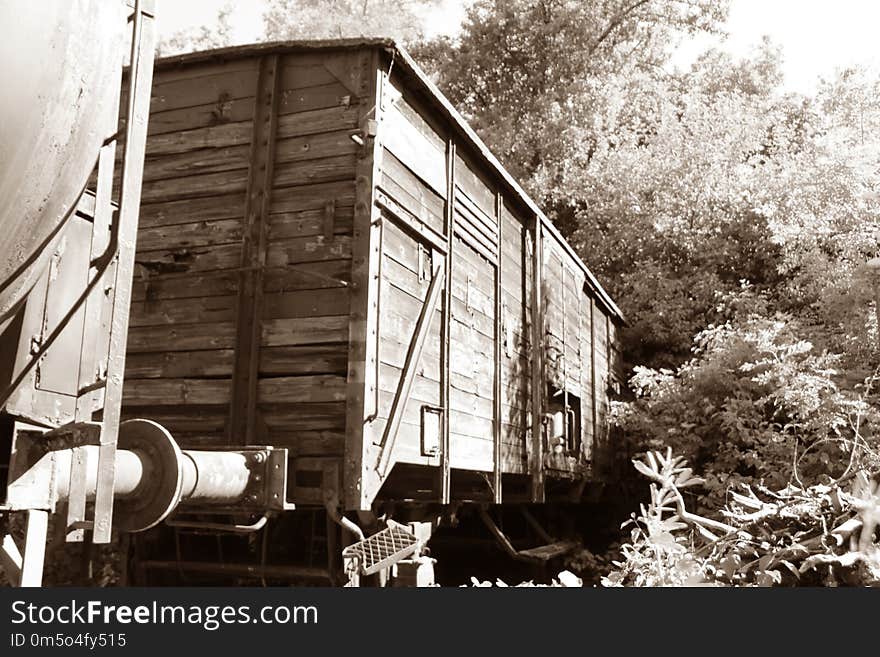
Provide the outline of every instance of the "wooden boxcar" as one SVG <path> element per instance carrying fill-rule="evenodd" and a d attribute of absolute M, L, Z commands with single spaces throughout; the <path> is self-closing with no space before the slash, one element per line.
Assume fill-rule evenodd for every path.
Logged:
<path fill-rule="evenodd" d="M 608 452 L 607 403 L 620 378 L 617 332 L 623 320 L 614 303 L 563 238 L 406 53 L 388 40 L 362 40 L 255 45 L 167 58 L 156 63 L 145 165 L 124 394 L 124 414 L 162 422 L 185 448 L 261 443 L 290 449 L 289 501 L 299 508 L 338 503 L 343 510 L 370 510 L 380 503 L 541 502 L 579 494 L 585 482 L 601 479 Z"/>

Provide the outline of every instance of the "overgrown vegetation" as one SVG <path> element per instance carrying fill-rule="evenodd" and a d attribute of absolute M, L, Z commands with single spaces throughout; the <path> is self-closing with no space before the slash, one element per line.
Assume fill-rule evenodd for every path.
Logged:
<path fill-rule="evenodd" d="M 650 480 L 650 501 L 631 517 L 630 541 L 621 547 L 623 558 L 603 581 L 606 586 L 744 585 L 748 586 L 797 585 L 880 585 L 880 547 L 876 533 L 880 518 L 880 487 L 867 476 L 865 469 L 850 469 L 848 474 L 829 483 L 810 486 L 790 485 L 775 491 L 765 486 L 741 484 L 728 490 L 729 498 L 721 512 L 724 520 L 720 521 L 688 512 L 682 491 L 703 484 L 703 480 L 694 476 L 681 457 L 673 457 L 671 448 L 665 453 L 647 452 L 643 461 L 634 461 L 636 468 Z"/>
<path fill-rule="evenodd" d="M 880 208 L 880 79 L 866 70 L 850 69 L 820 83 L 812 96 L 791 93 L 782 88 L 781 52 L 767 41 L 741 62 L 720 51 L 707 52 L 684 71 L 669 64 L 676 38 L 721 29 L 727 3 L 693 1 L 572 3 L 561 0 L 476 0 L 458 40 L 439 40 L 420 49 L 442 86 L 545 208 L 619 303 L 630 321 L 623 335 L 632 394 L 613 411 L 641 471 L 652 478 L 651 499 L 632 520 L 631 533 L 608 585 L 877 583 L 873 477 L 880 471 L 875 369 L 879 361 L 876 299 L 880 283 L 870 260 L 878 255 Z M 702 477 L 694 478 L 678 459 L 686 459 Z"/>

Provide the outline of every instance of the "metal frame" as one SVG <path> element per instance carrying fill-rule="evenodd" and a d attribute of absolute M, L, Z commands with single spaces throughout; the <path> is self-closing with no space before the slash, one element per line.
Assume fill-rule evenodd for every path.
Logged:
<path fill-rule="evenodd" d="M 125 120 L 125 140 L 120 174 L 119 213 L 112 221 L 112 186 L 117 134 L 102 145 L 98 158 L 98 181 L 89 250 L 90 264 L 89 280 L 85 289 L 33 357 L 36 362 L 82 306 L 88 321 L 84 322 L 76 395 L 71 409 L 74 422 L 55 430 L 69 433 L 90 422 L 93 411 L 103 405 L 103 419 L 99 426 L 92 424 L 98 447 L 93 518 L 87 521 L 85 498 L 87 453 L 77 441 L 72 444 L 69 487 L 73 496 L 67 505 L 67 541 L 83 541 L 85 530 L 92 529 L 92 543 L 105 544 L 111 541 L 116 452 L 121 414 L 122 389 L 135 252 L 153 68 L 153 55 L 156 35 L 152 0 L 137 0 L 125 4 L 134 9 L 127 18 L 131 26 L 130 62 Z M 42 487 L 48 499 L 23 505 L 28 517 L 27 530 L 18 573 L 21 586 L 37 586 L 41 584 L 49 512 L 54 510 L 54 481 Z M 15 566 L 18 561 L 14 541 L 7 536 L 3 542 L 3 560 Z M 101 326 L 102 311 L 107 303 L 105 293 L 113 290 L 109 326 Z M 106 374 L 98 368 L 100 340 L 109 339 L 107 346 Z M 99 293 L 95 290 L 116 265 L 111 285 Z M 113 116 L 119 116 L 117 104 Z"/>
<path fill-rule="evenodd" d="M 147 130 L 149 114 L 156 32 L 152 0 L 136 0 L 132 17 L 132 39 L 126 119 L 126 137 L 120 177 L 121 181 L 120 206 L 117 220 L 118 250 L 109 348 L 107 360 L 107 380 L 104 393 L 104 407 L 98 457 L 98 478 L 94 508 L 93 543 L 108 544 L 111 539 L 116 449 L 121 412 L 122 389 L 129 319 L 129 311 L 134 265 Z"/>

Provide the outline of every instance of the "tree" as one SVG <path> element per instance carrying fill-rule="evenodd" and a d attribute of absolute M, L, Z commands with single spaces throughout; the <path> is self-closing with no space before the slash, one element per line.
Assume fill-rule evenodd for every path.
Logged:
<path fill-rule="evenodd" d="M 444 92 L 470 121 L 514 175 L 527 179 L 538 165 L 552 159 L 560 146 L 554 136 L 567 125 L 588 120 L 594 102 L 602 96 L 602 82 L 615 73 L 654 70 L 667 59 L 670 46 L 679 34 L 717 30 L 727 11 L 727 3 L 705 0 L 610 0 L 585 2 L 568 0 L 479 0 L 470 7 L 460 36 L 454 41 L 444 37 L 416 49 L 415 54 L 434 74 Z"/>
<path fill-rule="evenodd" d="M 360 37 L 391 37 L 402 42 L 407 42 L 421 37 L 425 18 L 425 10 L 438 4 L 439 0 L 270 0 L 264 19 L 267 40 L 322 39 Z"/>
<path fill-rule="evenodd" d="M 233 11 L 232 3 L 226 3 L 218 12 L 213 24 L 187 30 L 180 30 L 157 44 L 156 51 L 157 56 L 165 56 L 182 53 L 225 47 L 232 45 L 233 40 L 231 18 Z"/>
<path fill-rule="evenodd" d="M 810 338 L 818 345 L 857 359 L 864 356 L 866 325 L 870 308 L 857 272 L 876 244 L 878 162 L 874 126 L 877 89 L 867 77 L 850 73 L 828 83 L 817 99 L 781 93 L 781 51 L 765 40 L 750 57 L 738 60 L 720 51 L 707 52 L 686 72 L 671 72 L 666 64 L 675 34 L 718 29 L 726 7 L 715 3 L 587 2 L 519 0 L 509 3 L 482 0 L 473 6 L 459 41 L 441 40 L 418 49 L 448 95 L 467 113 L 482 136 L 545 209 L 620 304 L 632 325 L 622 334 L 628 362 L 673 368 L 689 357 L 692 337 L 717 319 L 715 295 L 737 289 L 742 279 L 771 294 L 777 309 L 805 316 L 804 326 L 820 326 Z"/>

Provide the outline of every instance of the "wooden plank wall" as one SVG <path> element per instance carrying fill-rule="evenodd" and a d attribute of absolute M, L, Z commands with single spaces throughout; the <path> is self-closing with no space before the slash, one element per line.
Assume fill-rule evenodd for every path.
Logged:
<path fill-rule="evenodd" d="M 386 77 L 380 95 L 381 128 L 378 179 L 376 183 L 380 193 L 396 206 L 395 212 L 382 211 L 379 307 L 378 377 L 379 401 L 373 433 L 377 445 L 382 442 L 410 343 L 426 296 L 435 259 L 443 256 L 433 251 L 429 242 L 419 237 L 412 227 L 442 236 L 444 231 L 446 186 L 444 138 L 403 95 L 401 90 L 388 82 Z M 439 453 L 426 450 L 421 441 L 421 406 L 439 407 L 441 403 L 441 330 L 444 309 L 441 303 L 432 317 L 422 355 L 416 365 L 416 374 L 409 400 L 403 410 L 403 418 L 394 447 L 394 461 L 433 466 L 439 465 Z"/>
<path fill-rule="evenodd" d="M 601 465 L 596 461 L 607 457 L 610 450 L 608 424 L 609 401 L 616 382 L 622 384 L 622 362 L 617 334 L 618 327 L 607 309 L 597 301 L 597 295 L 586 280 L 583 272 L 554 235 L 546 235 L 544 245 L 544 272 L 543 276 L 546 365 L 546 380 L 558 390 L 564 389 L 579 400 L 581 415 L 581 446 L 577 458 L 548 457 L 544 464 L 552 470 L 576 473 L 585 465 L 590 465 L 594 476 L 601 475 Z"/>
<path fill-rule="evenodd" d="M 501 254 L 502 327 L 501 389 L 502 397 L 502 441 L 505 447 L 505 472 L 525 473 L 527 455 L 526 446 L 531 430 L 532 411 L 531 392 L 532 350 L 531 317 L 533 266 L 528 222 L 504 203 L 501 214 L 502 231 Z"/>
<path fill-rule="evenodd" d="M 167 426 L 183 445 L 202 444 L 224 440 L 234 355 L 237 286 L 254 104 L 258 70 L 257 59 L 243 59 L 221 64 L 209 64 L 155 71 L 147 145 L 123 401 L 125 415 L 151 418 Z"/>
<path fill-rule="evenodd" d="M 125 393 L 126 415 L 150 417 L 166 425 L 184 445 L 225 444 L 235 346 L 240 259 L 242 254 L 243 222 L 259 58 L 249 57 L 218 64 L 197 64 L 156 72 L 147 155 Z M 258 393 L 258 435 L 271 444 L 289 447 L 295 456 L 342 456 L 344 446 L 345 380 L 347 352 L 355 155 L 358 146 L 352 139 L 360 109 L 347 77 L 357 53 L 290 54 L 280 58 L 278 112 L 263 283 Z"/>
<path fill-rule="evenodd" d="M 381 223 L 378 366 L 364 368 L 375 380 L 378 404 L 364 399 L 364 409 L 375 408 L 362 468 L 370 468 L 369 453 L 377 454 L 436 258 L 445 257 L 430 244 L 446 242 L 448 188 L 456 229 L 451 240 L 451 295 L 435 311 L 394 450 L 394 461 L 433 467 L 441 465 L 441 456 L 421 445 L 421 406 L 440 406 L 443 397 L 442 329 L 444 312 L 450 315 L 449 427 L 451 468 L 491 473 L 495 468 L 495 389 L 500 389 L 500 473 L 527 474 L 527 448 L 532 419 L 531 374 L 535 327 L 531 327 L 533 216 L 512 199 L 503 197 L 478 157 L 458 143 L 451 188 L 447 180 L 448 127 L 397 81 L 382 86 L 374 197 L 388 199 Z M 124 396 L 125 415 L 152 418 L 167 426 L 184 446 L 227 444 L 244 235 L 245 202 L 260 59 L 254 56 L 217 63 L 201 63 L 157 70 L 152 101 Z M 346 450 L 346 405 L 357 162 L 361 145 L 353 138 L 370 110 L 359 98 L 364 59 L 363 51 L 343 50 L 280 55 L 277 75 L 278 103 L 262 282 L 256 428 L 260 441 L 289 448 L 299 465 L 322 471 L 327 460 L 340 459 Z M 561 354 L 565 354 L 566 387 L 581 400 L 583 459 L 589 459 L 606 419 L 608 370 L 619 361 L 614 326 L 585 284 L 584 272 L 550 235 L 544 241 L 542 342 L 549 347 L 546 375 L 561 385 Z M 500 330 L 500 379 L 496 382 L 495 333 Z M 502 296 L 496 306 L 496 283 Z"/>
<path fill-rule="evenodd" d="M 450 345 L 451 388 L 450 405 L 450 464 L 453 469 L 493 472 L 494 462 L 495 329 L 495 281 L 497 261 L 498 223 L 495 205 L 495 192 L 480 174 L 470 158 L 457 149 L 454 167 L 454 224 Z M 505 456 L 502 444 L 502 463 Z"/>
<path fill-rule="evenodd" d="M 281 96 L 268 232 L 259 370 L 258 409 L 272 445 L 288 447 L 294 457 L 342 457 L 345 438 L 345 395 L 348 343 L 349 284 L 351 269 L 357 143 L 351 137 L 356 132 L 361 109 L 351 76 L 358 63 L 356 51 L 329 53 L 293 54 L 282 57 L 280 87 Z"/>
<path fill-rule="evenodd" d="M 453 209 L 457 234 L 451 241 L 449 397 L 450 467 L 492 473 L 494 466 L 495 404 L 495 285 L 499 233 L 502 229 L 502 324 L 509 323 L 510 346 L 501 350 L 501 471 L 508 474 L 525 472 L 525 431 L 529 425 L 529 368 L 527 327 L 531 262 L 525 250 L 526 219 L 503 205 L 499 223 L 495 189 L 472 158 L 459 153 L 454 163 Z M 447 185 L 447 130 L 432 119 L 432 114 L 396 80 L 384 80 L 381 97 L 381 161 L 378 187 L 415 230 L 406 230 L 386 212 L 384 221 L 379 359 L 381 395 L 376 434 L 381 436 L 401 372 L 401 366 L 429 280 L 418 275 L 428 269 L 428 241 L 422 238 L 422 254 L 419 249 L 419 231 L 445 241 L 444 226 Z M 439 458 L 425 454 L 420 445 L 420 406 L 440 404 L 442 383 L 440 320 L 446 308 L 439 308 L 434 318 L 395 450 L 396 462 L 437 466 Z"/>

